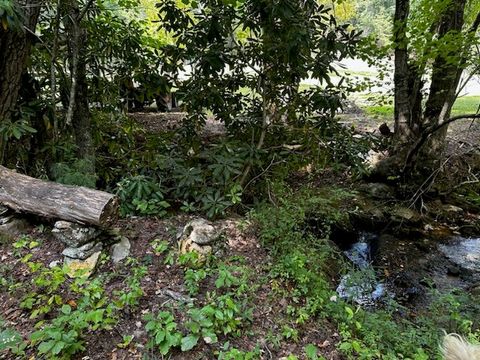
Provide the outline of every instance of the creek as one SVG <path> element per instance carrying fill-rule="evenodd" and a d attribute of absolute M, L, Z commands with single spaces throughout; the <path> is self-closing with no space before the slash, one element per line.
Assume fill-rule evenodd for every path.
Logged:
<path fill-rule="evenodd" d="M 411 307 L 424 305 L 430 301 L 430 289 L 435 289 L 442 293 L 457 288 L 467 291 L 480 291 L 480 238 L 475 237 L 469 238 L 451 234 L 416 234 L 407 238 L 403 238 L 390 234 L 381 234 L 369 232 L 360 232 L 357 237 L 346 243 L 339 238 L 337 242 L 351 266 L 351 270 L 341 277 L 336 290 L 340 297 L 350 300 L 362 306 L 375 306 L 393 299 L 398 302 Z"/>

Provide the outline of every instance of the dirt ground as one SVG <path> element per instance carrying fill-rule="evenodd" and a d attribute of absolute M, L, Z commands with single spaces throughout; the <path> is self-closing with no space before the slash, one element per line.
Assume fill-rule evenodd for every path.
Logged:
<path fill-rule="evenodd" d="M 199 345 L 187 353 L 174 351 L 169 359 L 215 359 L 221 345 L 228 340 L 233 347 L 249 351 L 260 345 L 261 359 L 279 359 L 290 354 L 302 354 L 304 345 L 315 344 L 327 359 L 336 360 L 342 359 L 335 347 L 340 338 L 333 326 L 323 321 L 310 321 L 299 327 L 299 340 L 286 339 L 281 336 L 282 325 L 288 323 L 286 311 L 289 304 L 287 299 L 278 298 L 268 275 L 271 260 L 252 229 L 245 229 L 241 219 L 221 220 L 214 225 L 223 230 L 225 242 L 219 258 L 226 263 L 235 263 L 239 258 L 249 271 L 248 287 L 256 290 L 248 294 L 248 307 L 253 310 L 250 322 L 242 326 L 241 336 L 220 337 L 218 344 Z M 170 306 L 175 310 L 176 317 L 181 318 L 186 308 L 164 293 L 166 289 L 182 296 L 188 296 L 183 282 L 184 268 L 178 264 L 164 265 L 164 255 L 155 254 L 150 243 L 155 239 L 167 240 L 172 249 L 176 248 L 175 233 L 192 218 L 182 215 L 167 219 L 139 218 L 119 221 L 116 225 L 131 241 L 131 256 L 147 267 L 148 271 L 140 283 L 144 294 L 138 307 L 122 313 L 120 320 L 110 332 L 105 330 L 93 332 L 86 337 L 86 351 L 73 358 L 94 360 L 160 359 L 158 353 L 154 354 L 146 348 L 147 337 L 143 315 Z M 0 313 L 7 326 L 16 328 L 26 339 L 41 318 L 30 319 L 28 310 L 20 308 L 19 304 L 30 288 L 34 276 L 20 259 L 31 251 L 33 255 L 31 261 L 40 262 L 47 266 L 53 261 L 61 261 L 62 245 L 50 235 L 50 228 L 37 223 L 32 225 L 26 233 L 41 244 L 32 250 L 24 249 L 15 252 L 11 242 L 0 244 L 1 275 L 24 285 L 13 292 L 1 291 L 0 296 Z M 94 277 L 103 274 L 111 274 L 105 285 L 106 292 L 110 294 L 125 287 L 125 276 L 129 275 L 125 262 L 115 265 L 109 260 L 99 266 Z M 216 290 L 212 281 L 205 281 L 202 285 L 198 298 L 193 301 L 195 305 L 202 304 L 205 293 Z M 134 339 L 127 349 L 121 349 L 116 345 L 121 343 L 124 335 L 134 335 Z M 277 347 L 272 346 L 272 338 L 282 338 Z M 13 355 L 0 354 L 0 359 L 15 359 Z M 68 299 L 69 292 L 58 291 L 63 299 Z M 33 352 L 27 349 L 28 358 L 33 359 Z M 46 314 L 45 321 L 52 315 Z"/>

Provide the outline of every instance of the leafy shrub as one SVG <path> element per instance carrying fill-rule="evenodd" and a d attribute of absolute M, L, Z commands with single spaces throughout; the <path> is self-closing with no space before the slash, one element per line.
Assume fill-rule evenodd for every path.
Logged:
<path fill-rule="evenodd" d="M 70 357 L 76 353 L 85 349 L 84 342 L 81 337 L 84 332 L 89 329 L 95 330 L 103 325 L 105 309 L 88 309 L 81 308 L 77 310 L 73 310 L 69 305 L 63 305 L 61 309 L 61 315 L 53 320 L 51 324 L 38 331 L 34 332 L 31 336 L 31 340 L 33 344 L 39 343 L 38 350 L 40 354 L 47 354 L 54 357 L 57 357 L 62 354 Z"/>
<path fill-rule="evenodd" d="M 52 166 L 52 174 L 55 181 L 68 185 L 87 186 L 85 187 L 96 188 L 97 175 L 95 173 L 93 164 L 91 161 L 83 159 L 79 159 L 74 161 L 70 164 L 64 163 L 58 163 Z"/>
<path fill-rule="evenodd" d="M 161 311 L 155 316 L 151 314 L 146 314 L 144 318 L 147 322 L 145 328 L 150 337 L 150 339 L 147 345 L 150 348 L 158 347 L 162 355 L 167 355 L 171 348 L 179 346 L 182 340 L 182 333 L 177 330 L 177 325 L 172 314 L 166 311 Z"/>
<path fill-rule="evenodd" d="M 246 352 L 240 350 L 236 348 L 234 348 L 228 349 L 229 345 L 228 342 L 224 347 L 223 351 L 220 351 L 218 355 L 218 359 L 221 360 L 249 360 L 260 359 L 261 357 L 261 353 L 259 349 L 257 347 L 255 350 Z"/>
<path fill-rule="evenodd" d="M 0 319 L 0 353 L 9 351 L 13 354 L 19 356 L 24 354 L 24 350 L 27 345 L 23 339 L 20 333 L 18 333 L 15 329 L 11 328 L 5 326 L 1 318 Z"/>
<path fill-rule="evenodd" d="M 120 212 L 122 216 L 133 215 L 137 214 L 144 215 L 151 215 L 164 216 L 166 213 L 166 209 L 170 206 L 169 203 L 164 200 L 164 196 L 161 188 L 152 178 L 142 175 L 138 175 L 131 177 L 125 178 L 119 183 L 116 192 L 120 200 Z"/>

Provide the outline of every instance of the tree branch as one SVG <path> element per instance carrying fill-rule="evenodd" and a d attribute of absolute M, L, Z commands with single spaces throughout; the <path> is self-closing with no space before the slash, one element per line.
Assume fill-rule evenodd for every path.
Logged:
<path fill-rule="evenodd" d="M 469 32 L 473 32 L 472 33 L 477 31 L 479 26 L 480 26 L 480 10 L 477 14 L 476 18 L 469 30 Z"/>
<path fill-rule="evenodd" d="M 463 119 L 480 119 L 480 114 L 465 114 L 449 118 L 441 123 L 426 129 L 423 131 L 421 136 L 416 142 L 407 155 L 402 172 L 406 172 L 404 171 L 413 164 L 411 164 L 413 158 L 417 154 L 420 149 L 430 137 L 434 133 L 439 130 L 451 123 Z"/>
<path fill-rule="evenodd" d="M 80 14 L 78 16 L 76 20 L 78 21 L 76 22 L 80 22 L 85 15 L 88 10 L 92 4 L 94 0 L 89 0 L 88 2 L 82 10 Z"/>

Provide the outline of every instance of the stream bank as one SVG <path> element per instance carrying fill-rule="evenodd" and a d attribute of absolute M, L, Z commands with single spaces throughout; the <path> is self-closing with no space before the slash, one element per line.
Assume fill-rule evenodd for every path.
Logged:
<path fill-rule="evenodd" d="M 365 185 L 370 189 L 378 190 L 376 195 L 367 197 L 360 194 L 355 200 L 357 205 L 356 210 L 349 215 L 349 225 L 339 224 L 332 234 L 332 239 L 343 253 L 347 261 L 351 266 L 351 270 L 340 278 L 336 288 L 340 297 L 349 299 L 355 303 L 366 307 L 381 305 L 393 299 L 398 303 L 413 309 L 423 308 L 433 301 L 433 293 L 442 294 L 457 288 L 475 295 L 480 295 L 480 237 L 473 232 L 478 228 L 478 215 L 456 206 L 435 201 L 427 205 L 432 211 L 422 214 L 411 208 L 399 206 L 389 188 Z"/>

